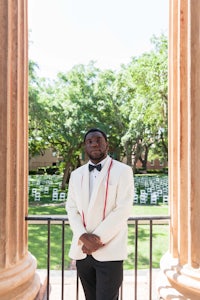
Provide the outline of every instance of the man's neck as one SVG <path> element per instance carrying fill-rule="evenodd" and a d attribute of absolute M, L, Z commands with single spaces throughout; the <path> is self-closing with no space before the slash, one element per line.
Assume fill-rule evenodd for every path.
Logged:
<path fill-rule="evenodd" d="M 103 159 L 96 161 L 95 159 L 95 161 L 90 159 L 90 162 L 95 165 L 99 164 L 102 163 L 100 164 L 104 163 L 104 162 L 108 156 L 107 154 L 106 156 L 102 158 Z"/>

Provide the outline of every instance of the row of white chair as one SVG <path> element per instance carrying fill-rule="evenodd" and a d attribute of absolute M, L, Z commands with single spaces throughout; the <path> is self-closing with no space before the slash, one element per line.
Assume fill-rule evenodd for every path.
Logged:
<path fill-rule="evenodd" d="M 153 187 L 151 188 L 159 189 L 163 187 L 169 188 L 168 187 L 168 178 L 166 177 L 162 178 L 164 177 L 159 178 L 158 176 L 157 178 L 151 177 L 147 178 L 139 177 L 135 177 L 135 188 L 140 188 L 138 189 L 144 188 Z"/>
<path fill-rule="evenodd" d="M 148 188 L 146 189 L 142 189 L 138 191 L 136 189 L 136 193 L 139 194 L 146 194 L 151 195 L 152 193 L 156 193 L 156 194 L 161 196 L 164 195 L 168 195 L 168 188 L 164 188 L 160 189 L 162 188 L 158 189 Z"/>
<path fill-rule="evenodd" d="M 146 204 L 148 201 L 148 195 L 147 193 L 143 193 L 139 195 L 137 194 L 134 195 L 134 204 L 138 204 L 138 203 L 142 204 Z M 150 196 L 150 204 L 157 204 L 160 199 L 160 198 L 157 193 L 152 193 Z M 168 195 L 163 195 L 162 198 L 163 204 L 168 204 Z"/>
<path fill-rule="evenodd" d="M 52 194 L 52 201 L 62 200 L 66 200 L 66 193 L 64 192 L 59 192 L 61 193 L 55 192 L 53 193 Z M 40 201 L 41 199 L 41 194 L 40 192 L 36 192 L 34 195 L 34 201 Z"/>

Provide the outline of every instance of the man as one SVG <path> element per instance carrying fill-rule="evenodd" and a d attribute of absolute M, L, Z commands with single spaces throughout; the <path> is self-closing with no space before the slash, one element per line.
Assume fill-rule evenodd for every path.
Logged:
<path fill-rule="evenodd" d="M 86 133 L 84 139 L 85 150 L 89 158 L 89 162 L 72 172 L 69 183 L 68 197 L 66 205 L 66 208 L 73 233 L 73 238 L 69 254 L 71 258 L 76 260 L 77 271 L 83 286 L 85 296 L 87 300 L 118 300 L 119 291 L 123 278 L 123 261 L 127 256 L 127 220 L 130 215 L 133 201 L 134 186 L 132 168 L 107 156 L 108 148 L 108 143 L 106 134 L 99 129 L 93 128 Z"/>

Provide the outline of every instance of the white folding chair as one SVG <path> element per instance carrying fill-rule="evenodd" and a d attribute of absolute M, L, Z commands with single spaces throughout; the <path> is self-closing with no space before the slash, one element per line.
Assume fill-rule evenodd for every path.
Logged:
<path fill-rule="evenodd" d="M 137 204 L 138 202 L 138 194 L 135 194 L 134 197 L 134 201 L 133 202 Z"/>
<path fill-rule="evenodd" d="M 44 194 L 49 194 L 49 188 L 50 187 L 46 186 L 44 188 Z"/>
<path fill-rule="evenodd" d="M 167 187 L 163 187 L 163 195 L 168 195 L 168 188 Z"/>
<path fill-rule="evenodd" d="M 52 201 L 57 201 L 58 199 L 58 192 L 53 192 L 52 195 Z"/>
<path fill-rule="evenodd" d="M 168 195 L 163 195 L 163 204 L 168 204 Z"/>
<path fill-rule="evenodd" d="M 142 193 L 141 195 L 140 193 L 140 204 L 146 204 L 147 200 L 147 194 L 146 193 Z"/>
<path fill-rule="evenodd" d="M 33 195 L 31 196 L 35 196 L 36 192 L 37 192 L 37 188 L 32 188 L 31 194 Z"/>
<path fill-rule="evenodd" d="M 141 189 L 140 192 L 140 194 L 146 194 L 146 191 L 143 189 Z"/>
<path fill-rule="evenodd" d="M 40 201 L 40 192 L 36 192 L 35 195 L 34 200 L 36 201 Z"/>
<path fill-rule="evenodd" d="M 150 195 L 152 192 L 152 188 L 150 187 L 148 188 L 147 189 L 147 193 Z"/>
<path fill-rule="evenodd" d="M 60 201 L 61 200 L 65 200 L 66 196 L 66 193 L 65 192 L 61 192 L 59 196 Z"/>
<path fill-rule="evenodd" d="M 157 204 L 157 193 L 152 193 L 150 196 L 150 203 L 153 204 Z"/>

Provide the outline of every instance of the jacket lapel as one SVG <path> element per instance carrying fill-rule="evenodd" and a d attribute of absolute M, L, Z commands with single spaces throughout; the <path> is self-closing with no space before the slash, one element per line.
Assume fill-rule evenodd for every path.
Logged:
<path fill-rule="evenodd" d="M 80 192 L 81 190 L 80 196 L 80 200 L 82 204 L 82 209 L 84 213 L 84 214 L 86 218 L 89 202 L 89 176 L 88 165 L 87 163 L 84 167 L 83 171 L 81 175 L 81 187 Z"/>

